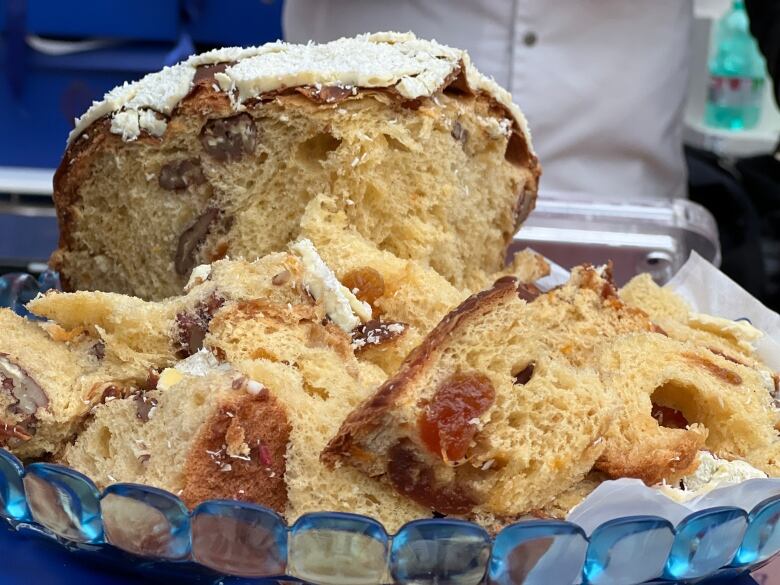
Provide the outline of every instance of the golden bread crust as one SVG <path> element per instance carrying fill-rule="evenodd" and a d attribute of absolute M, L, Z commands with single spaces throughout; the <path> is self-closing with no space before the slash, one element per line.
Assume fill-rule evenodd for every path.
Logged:
<path fill-rule="evenodd" d="M 364 452 L 355 454 L 354 450 L 361 438 L 385 423 L 385 415 L 408 389 L 425 368 L 432 367 L 433 357 L 445 340 L 450 335 L 467 320 L 477 318 L 480 313 L 488 311 L 508 296 L 517 294 L 517 281 L 512 277 L 503 277 L 497 281 L 492 288 L 482 291 L 471 296 L 444 318 L 409 355 L 403 363 L 397 373 L 386 380 L 371 397 L 351 413 L 342 424 L 337 435 L 331 440 L 321 456 L 323 462 L 333 467 L 341 458 L 355 455 L 359 457 L 364 456 Z"/>
<path fill-rule="evenodd" d="M 284 406 L 268 391 L 255 396 L 249 394 L 224 400 L 203 426 L 188 455 L 184 470 L 185 481 L 181 498 L 190 509 L 207 499 L 232 499 L 261 504 L 283 514 L 287 505 L 285 474 L 286 467 L 285 456 L 291 428 Z M 226 445 L 228 453 L 232 450 L 242 454 L 237 457 L 226 456 L 217 461 L 210 453 L 218 452 Z M 242 445 L 246 445 L 246 453 L 241 453 Z"/>

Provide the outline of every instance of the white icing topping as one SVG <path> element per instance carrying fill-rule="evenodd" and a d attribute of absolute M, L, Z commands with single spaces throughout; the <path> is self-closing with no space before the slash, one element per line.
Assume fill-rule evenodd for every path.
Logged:
<path fill-rule="evenodd" d="M 124 140 L 136 139 L 140 133 L 139 112 L 148 109 L 168 116 L 190 90 L 195 72 L 195 67 L 186 62 L 171 67 L 167 67 L 158 72 L 150 74 L 135 82 L 116 87 L 105 95 L 102 101 L 94 103 L 77 121 L 74 129 L 69 136 L 70 142 L 93 122 L 105 116 L 116 112 L 112 119 L 111 132 L 122 135 Z M 150 124 L 146 117 L 147 129 L 154 127 L 158 135 L 162 135 L 159 124 Z M 164 132 L 165 121 L 161 121 L 162 127 Z"/>
<path fill-rule="evenodd" d="M 195 287 L 209 279 L 212 269 L 211 264 L 203 264 L 195 267 L 191 273 L 188 281 L 184 288 L 184 292 L 189 292 Z"/>
<path fill-rule="evenodd" d="M 202 349 L 174 365 L 174 368 L 181 373 L 199 377 L 205 376 L 210 372 L 217 370 L 222 370 L 226 371 L 231 369 L 229 364 L 220 364 L 214 355 L 206 349 Z"/>
<path fill-rule="evenodd" d="M 683 502 L 705 494 L 719 487 L 737 484 L 749 479 L 762 478 L 768 477 L 765 473 L 755 468 L 745 461 L 738 460 L 730 461 L 721 459 L 706 451 L 700 451 L 698 455 L 699 466 L 694 473 L 681 479 L 684 489 L 663 485 L 660 489 L 664 494 L 678 502 Z"/>
<path fill-rule="evenodd" d="M 301 239 L 290 246 L 291 251 L 300 257 L 304 268 L 303 279 L 304 284 L 316 300 L 322 303 L 327 314 L 333 322 L 348 333 L 361 324 L 361 320 L 366 321 L 371 319 L 372 313 L 370 305 L 361 301 L 348 289 L 339 282 L 336 276 L 319 255 L 311 241 L 307 239 Z"/>
<path fill-rule="evenodd" d="M 162 136 L 167 128 L 167 121 L 152 110 L 145 109 L 139 111 L 139 125 L 142 130 L 145 130 L 154 136 Z"/>
<path fill-rule="evenodd" d="M 196 68 L 201 65 L 229 62 L 236 63 L 214 77 L 220 89 L 229 92 L 235 109 L 241 109 L 244 101 L 269 91 L 304 85 L 337 85 L 345 87 L 393 87 L 404 97 L 410 99 L 432 96 L 462 63 L 466 80 L 471 88 L 488 94 L 510 111 L 531 148 L 526 120 L 507 91 L 477 71 L 466 52 L 429 41 L 417 39 L 414 34 L 384 32 L 339 39 L 326 44 L 299 45 L 276 42 L 257 47 L 242 48 L 238 47 L 224 48 L 194 56 L 179 64 L 146 76 L 139 81 L 118 87 L 106 94 L 102 101 L 94 103 L 77 122 L 69 137 L 70 142 L 98 119 L 114 113 L 110 130 L 126 140 L 134 140 L 144 129 L 157 136 L 164 134 L 166 121 L 156 117 L 153 112 L 168 115 L 191 90 Z"/>
<path fill-rule="evenodd" d="M 140 133 L 138 112 L 134 109 L 129 111 L 121 111 L 114 114 L 111 120 L 111 132 L 115 134 L 120 134 L 125 141 L 135 140 Z"/>

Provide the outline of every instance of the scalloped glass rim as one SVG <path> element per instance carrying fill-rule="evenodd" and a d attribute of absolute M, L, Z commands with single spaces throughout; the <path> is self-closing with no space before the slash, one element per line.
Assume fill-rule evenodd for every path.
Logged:
<path fill-rule="evenodd" d="M 209 500 L 189 511 L 177 496 L 161 489 L 135 484 L 112 484 L 101 493 L 89 478 L 65 466 L 47 463 L 24 465 L 12 454 L 0 448 L 0 514 L 14 529 L 37 532 L 95 557 L 119 548 L 128 565 L 142 571 L 195 572 L 218 579 L 227 575 L 248 578 L 290 578 L 337 585 L 353 583 L 448 583 L 460 585 L 560 582 L 560 578 L 586 584 L 608 584 L 660 579 L 670 582 L 744 572 L 760 567 L 780 551 L 780 494 L 760 502 L 748 513 L 738 508 L 720 507 L 693 512 L 676 526 L 656 516 L 630 516 L 607 521 L 588 536 L 577 524 L 557 520 L 524 520 L 506 527 L 493 537 L 480 525 L 457 519 L 419 519 L 408 523 L 392 536 L 374 519 L 350 513 L 320 512 L 305 514 L 289 526 L 278 513 L 255 504 L 230 500 Z"/>

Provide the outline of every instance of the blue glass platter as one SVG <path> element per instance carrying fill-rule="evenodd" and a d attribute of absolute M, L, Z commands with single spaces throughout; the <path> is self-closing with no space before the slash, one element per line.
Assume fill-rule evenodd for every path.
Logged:
<path fill-rule="evenodd" d="M 306 514 L 290 525 L 273 510 L 243 502 L 223 500 L 206 501 L 190 511 L 177 496 L 154 487 L 132 484 L 114 484 L 100 492 L 90 479 L 70 468 L 50 463 L 32 463 L 25 466 L 8 451 L 0 449 L 0 521 L 8 531 L 55 543 L 92 562 L 160 579 L 198 583 L 315 583 L 325 585 L 482 585 L 560 584 L 625 585 L 636 583 L 698 583 L 717 577 L 729 581 L 767 564 L 780 550 L 780 492 L 747 511 L 734 507 L 717 507 L 694 512 L 675 525 L 658 516 L 630 516 L 610 520 L 588 534 L 577 524 L 555 520 L 525 520 L 509 525 L 493 536 L 474 523 L 446 518 L 421 519 L 408 523 L 392 535 L 375 519 L 353 514 L 324 512 Z M 57 287 L 56 274 L 44 273 L 38 280 L 24 274 L 0 277 L 0 303 L 24 314 L 23 303 L 42 290 Z"/>

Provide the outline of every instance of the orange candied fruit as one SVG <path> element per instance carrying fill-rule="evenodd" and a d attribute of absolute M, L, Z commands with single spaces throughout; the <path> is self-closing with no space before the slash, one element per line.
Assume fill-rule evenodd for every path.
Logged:
<path fill-rule="evenodd" d="M 446 461 L 455 462 L 464 458 L 478 428 L 474 421 L 487 411 L 495 400 L 495 391 L 491 382 L 486 376 L 476 373 L 459 373 L 451 376 L 441 383 L 424 411 L 419 418 L 418 425 L 422 441 L 429 450 Z"/>
<path fill-rule="evenodd" d="M 385 294 L 385 283 L 383 277 L 376 269 L 369 267 L 363 267 L 352 270 L 345 274 L 341 280 L 344 286 L 353 291 L 358 299 L 374 307 L 374 303 Z"/>

